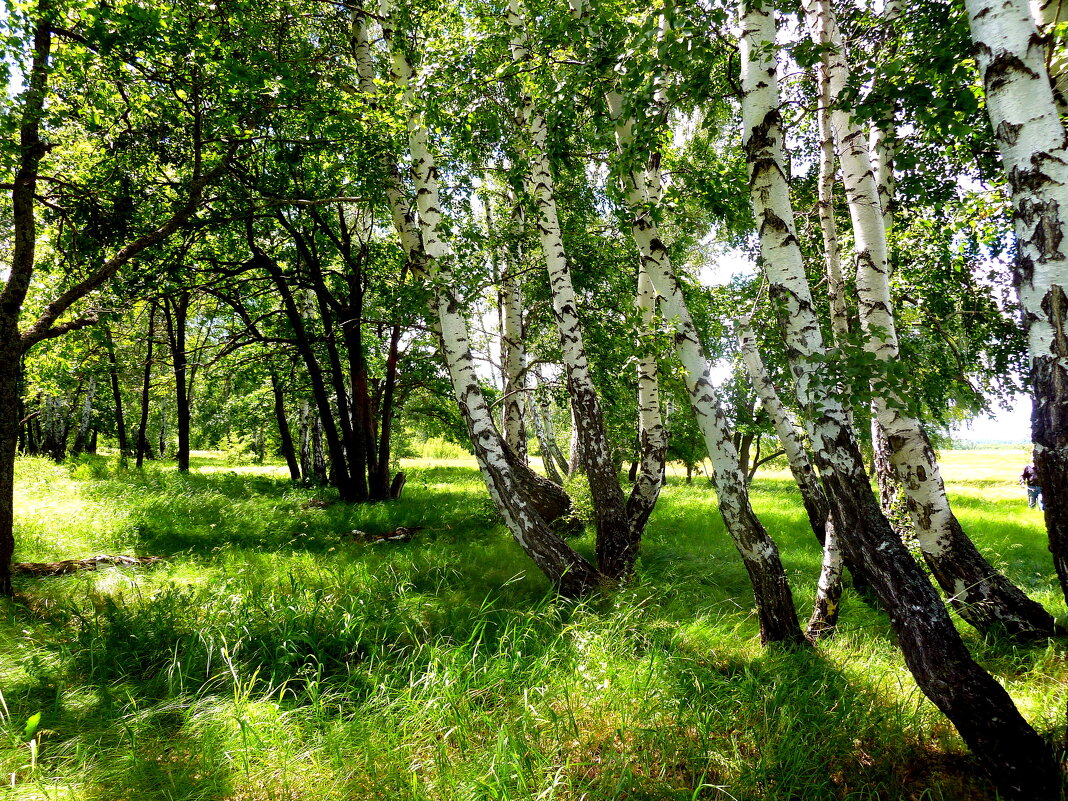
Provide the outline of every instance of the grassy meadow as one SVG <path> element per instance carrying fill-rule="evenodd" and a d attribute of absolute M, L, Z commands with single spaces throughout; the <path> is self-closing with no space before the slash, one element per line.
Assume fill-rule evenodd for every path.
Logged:
<path fill-rule="evenodd" d="M 309 504 L 330 494 L 290 484 L 277 467 L 235 467 L 204 453 L 185 477 L 166 464 L 119 472 L 113 459 L 85 458 L 64 466 L 28 457 L 17 466 L 17 561 L 46 561 L 118 553 L 168 556 L 160 564 L 16 581 L 17 600 L 0 602 L 0 790 L 7 799 L 328 800 L 601 799 L 921 799 L 928 801 L 996 798 L 946 720 L 919 694 L 894 646 L 885 616 L 847 589 L 837 638 L 805 653 L 761 648 L 746 576 L 719 519 L 712 490 L 702 477 L 689 487 L 674 473 L 649 524 L 637 579 L 624 589 L 579 603 L 558 601 L 499 523 L 471 460 L 410 461 L 404 498 L 397 503 L 358 506 Z M 1064 622 L 1065 612 L 1045 546 L 1039 511 L 1028 509 L 1016 478 L 1029 457 L 1024 450 L 945 452 L 942 461 L 959 517 L 987 556 Z M 1040 733 L 1063 745 L 1067 668 L 1061 644 L 1021 646 L 961 629 L 980 661 L 1000 678 Z M 802 620 L 808 617 L 821 556 L 787 473 L 765 471 L 754 483 L 752 504 L 780 546 Z M 385 532 L 399 525 L 423 527 L 410 543 L 366 544 L 351 531 Z M 575 546 L 591 552 L 589 534 Z"/>

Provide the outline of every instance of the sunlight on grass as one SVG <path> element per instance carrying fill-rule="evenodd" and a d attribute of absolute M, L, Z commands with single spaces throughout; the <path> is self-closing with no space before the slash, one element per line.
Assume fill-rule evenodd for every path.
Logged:
<path fill-rule="evenodd" d="M 125 473 L 104 458 L 62 467 L 36 458 L 19 462 L 17 560 L 79 557 L 100 551 L 165 555 L 163 564 L 42 579 L 18 578 L 19 601 L 0 603 L 0 770 L 10 798 L 133 799 L 818 799 L 860 798 L 994 799 L 949 724 L 916 689 L 896 650 L 886 617 L 847 588 L 840 636 L 809 653 L 760 648 L 750 587 L 703 476 L 688 486 L 674 470 L 646 534 L 637 579 L 627 588 L 575 604 L 558 600 L 501 526 L 471 459 L 405 460 L 409 481 L 400 503 L 348 506 L 326 489 L 291 485 L 279 465 L 233 466 L 221 454 L 199 453 L 185 477 L 163 464 Z M 943 453 L 947 481 L 962 520 L 987 555 L 1063 620 L 1065 611 L 1046 551 L 1040 515 L 1027 507 L 1016 479 L 1027 453 Z M 1020 646 L 964 632 L 982 662 L 1002 679 L 1030 720 L 1048 737 L 1064 738 L 1065 661 L 1059 645 Z M 787 473 L 764 472 L 753 487 L 753 506 L 778 541 L 801 616 L 809 611 L 821 555 Z M 388 531 L 399 525 L 423 527 L 412 542 L 368 545 L 350 533 Z M 27 722 L 39 713 L 39 729 L 27 737 Z M 571 541 L 588 553 L 590 536 Z"/>

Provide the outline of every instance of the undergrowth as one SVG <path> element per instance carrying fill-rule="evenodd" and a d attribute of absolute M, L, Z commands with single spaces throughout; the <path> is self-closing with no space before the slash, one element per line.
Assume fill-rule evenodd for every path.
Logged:
<path fill-rule="evenodd" d="M 948 722 L 918 692 L 895 649 L 885 616 L 847 590 L 840 636 L 808 652 L 761 649 L 745 573 L 723 529 L 710 488 L 672 480 L 651 520 L 636 581 L 624 589 L 576 603 L 558 600 L 498 522 L 473 467 L 414 464 L 401 502 L 348 507 L 323 490 L 294 486 L 266 468 L 237 471 L 204 458 L 187 477 L 155 464 L 142 472 L 121 470 L 102 458 L 64 466 L 29 458 L 19 464 L 17 559 L 38 561 L 110 552 L 167 555 L 162 565 L 17 581 L 18 600 L 0 605 L 0 771 L 11 798 L 130 799 L 912 799 L 956 801 L 995 798 Z M 954 485 L 962 519 L 989 557 L 1058 615 L 1063 615 L 1037 514 L 1027 510 L 1009 467 L 995 493 Z M 1004 682 L 1030 720 L 1048 737 L 1063 739 L 1065 661 L 1053 645 L 1025 647 L 963 631 L 980 660 Z M 754 485 L 753 506 L 779 542 L 801 615 L 806 617 L 819 567 L 820 552 L 787 477 L 772 473 Z M 350 532 L 385 532 L 399 525 L 422 527 L 412 542 L 369 545 Z M 571 541 L 589 552 L 589 537 Z"/>

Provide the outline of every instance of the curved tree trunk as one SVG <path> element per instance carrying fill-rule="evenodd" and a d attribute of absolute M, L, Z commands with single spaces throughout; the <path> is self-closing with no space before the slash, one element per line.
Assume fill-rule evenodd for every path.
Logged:
<path fill-rule="evenodd" d="M 646 186 L 660 184 L 659 175 L 624 174 L 627 202 L 632 218 L 632 234 L 655 292 L 661 297 L 664 318 L 674 321 L 676 352 L 683 366 L 687 391 L 711 461 L 720 514 L 746 568 L 753 588 L 763 642 L 804 643 L 805 639 L 799 624 L 790 589 L 776 544 L 763 527 L 752 510 L 727 421 L 711 381 L 709 363 L 671 264 L 669 255 L 645 202 L 659 195 L 655 185 L 651 193 Z M 632 123 L 622 117 L 622 98 L 614 92 L 608 98 L 616 123 L 616 137 L 619 148 L 627 155 L 633 144 Z"/>
<path fill-rule="evenodd" d="M 984 633 L 1002 627 L 1011 634 L 1023 637 L 1044 637 L 1055 633 L 1053 617 L 1000 574 L 985 559 L 964 532 L 951 509 L 935 456 L 926 434 L 918 420 L 906 411 L 907 405 L 895 387 L 888 386 L 873 398 L 873 407 L 889 443 L 896 474 L 908 498 L 907 505 L 925 559 L 957 612 L 970 624 Z M 865 135 L 849 111 L 838 107 L 831 115 L 854 233 L 857 293 L 865 349 L 881 363 L 893 362 L 899 357 L 892 302 L 889 291 L 886 231 L 872 161 Z M 826 78 L 831 96 L 840 96 L 850 79 L 840 34 L 828 0 L 804 0 L 803 7 L 813 40 L 824 48 Z"/>
<path fill-rule="evenodd" d="M 1021 716 L 1004 688 L 972 660 L 936 591 L 881 514 L 843 408 L 836 398 L 813 380 L 825 353 L 820 329 L 797 244 L 781 148 L 776 67 L 768 53 L 776 36 L 770 10 L 744 5 L 742 39 L 744 144 L 751 163 L 754 203 L 764 240 L 774 246 L 763 257 L 785 330 L 791 367 L 796 379 L 799 400 L 808 413 L 815 458 L 831 503 L 843 553 L 863 571 L 887 611 L 907 664 L 921 690 L 944 712 L 1005 794 L 1015 798 L 1053 799 L 1060 782 L 1051 750 Z"/>

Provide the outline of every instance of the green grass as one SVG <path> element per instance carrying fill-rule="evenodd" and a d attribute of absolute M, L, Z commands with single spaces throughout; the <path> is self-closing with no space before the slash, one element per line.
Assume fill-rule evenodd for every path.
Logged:
<path fill-rule="evenodd" d="M 406 494 L 400 503 L 319 508 L 307 503 L 331 494 L 289 484 L 278 468 L 235 468 L 204 454 L 187 477 L 159 464 L 124 473 L 102 458 L 62 467 L 36 458 L 19 462 L 17 560 L 34 561 L 121 552 L 170 556 L 162 565 L 17 581 L 18 601 L 0 603 L 0 784 L 11 799 L 670 799 L 987 799 L 995 797 L 946 720 L 918 693 L 893 644 L 885 616 L 847 591 L 840 635 L 809 653 L 760 648 L 748 582 L 703 479 L 689 487 L 673 476 L 649 525 L 637 580 L 624 590 L 578 603 L 560 602 L 499 525 L 471 462 L 409 463 Z M 1043 542 L 1042 522 L 1014 481 L 1025 454 L 968 452 L 944 457 L 960 516 L 988 556 L 1063 620 L 1065 612 Z M 982 639 L 961 628 L 980 660 L 1002 680 L 1041 733 L 1063 743 L 1065 664 L 1059 649 Z M 753 504 L 780 544 L 800 613 L 807 617 L 821 556 L 787 476 L 769 472 L 754 485 Z M 368 545 L 351 538 L 350 531 L 386 531 L 398 525 L 425 526 L 412 543 Z M 589 551 L 589 536 L 574 542 Z"/>

